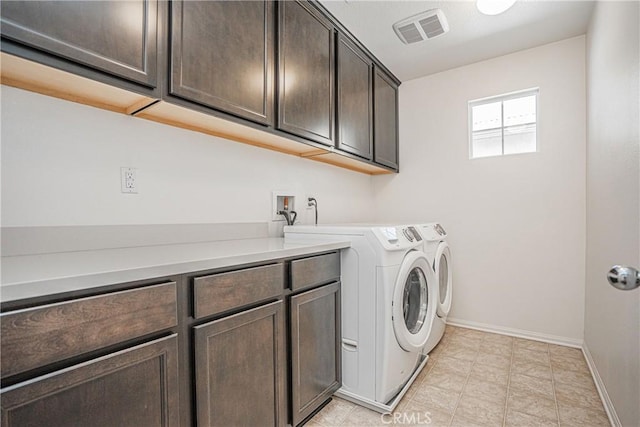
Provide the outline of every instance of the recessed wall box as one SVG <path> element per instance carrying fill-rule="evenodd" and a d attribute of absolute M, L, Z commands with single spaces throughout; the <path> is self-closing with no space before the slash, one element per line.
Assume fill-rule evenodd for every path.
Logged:
<path fill-rule="evenodd" d="M 285 217 L 277 213 L 283 210 L 294 211 L 295 209 L 295 196 L 293 191 L 272 191 L 272 221 L 285 221 Z"/>

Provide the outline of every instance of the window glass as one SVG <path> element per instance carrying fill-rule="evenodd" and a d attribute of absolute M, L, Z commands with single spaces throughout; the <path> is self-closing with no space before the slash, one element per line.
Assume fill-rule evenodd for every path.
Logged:
<path fill-rule="evenodd" d="M 533 95 L 504 101 L 504 154 L 528 153 L 536 151 L 536 96 Z"/>
<path fill-rule="evenodd" d="M 537 103 L 538 89 L 518 93 L 505 95 L 482 100 L 469 102 L 470 126 L 470 144 L 471 158 L 477 158 L 510 154 L 537 152 Z"/>
<path fill-rule="evenodd" d="M 484 104 L 473 107 L 473 132 L 491 129 L 498 129 L 502 127 L 502 120 L 501 103 L 499 102 Z"/>

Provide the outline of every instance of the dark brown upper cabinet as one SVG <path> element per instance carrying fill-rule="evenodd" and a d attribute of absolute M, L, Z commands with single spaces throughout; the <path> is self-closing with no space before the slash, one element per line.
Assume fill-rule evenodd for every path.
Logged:
<path fill-rule="evenodd" d="M 331 22 L 306 2 L 290 1 L 279 2 L 279 82 L 278 97 L 279 103 L 278 126 L 280 130 L 330 146 L 334 146 L 334 116 L 335 112 L 334 83 L 334 45 L 335 29 Z"/>
<path fill-rule="evenodd" d="M 71 61 L 153 88 L 157 86 L 157 38 L 158 4 L 157 0 L 120 1 L 2 1 L 0 6 L 1 16 L 1 31 L 4 38 Z"/>
<path fill-rule="evenodd" d="M 129 0 L 123 1 L 102 0 L 58 1 L 0 0 L 0 51 L 2 84 L 262 147 L 370 174 L 390 173 L 398 170 L 398 138 L 397 89 L 400 82 L 317 1 L 296 0 L 264 1 Z"/>
<path fill-rule="evenodd" d="M 376 67 L 374 73 L 374 162 L 396 169 L 398 168 L 398 85 L 385 73 Z"/>
<path fill-rule="evenodd" d="M 367 55 L 346 37 L 340 35 L 338 41 L 337 75 L 338 125 L 337 147 L 341 150 L 357 155 L 371 161 L 373 151 L 372 112 L 373 114 L 372 79 L 373 63 Z"/>
<path fill-rule="evenodd" d="M 170 94 L 263 124 L 273 124 L 274 38 L 274 9 L 272 1 L 172 1 L 171 6 L 171 39 Z"/>

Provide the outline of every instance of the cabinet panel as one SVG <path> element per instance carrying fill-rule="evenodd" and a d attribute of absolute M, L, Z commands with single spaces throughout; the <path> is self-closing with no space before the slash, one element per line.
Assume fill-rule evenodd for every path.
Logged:
<path fill-rule="evenodd" d="M 273 29 L 275 17 L 272 1 L 173 1 L 172 5 L 171 24 L 171 93 L 181 97 L 265 124 L 272 124 L 274 51 Z"/>
<path fill-rule="evenodd" d="M 358 48 L 344 37 L 340 35 L 338 45 L 338 148 L 370 160 L 372 156 L 372 88 L 371 79 L 373 66 L 371 60 Z"/>
<path fill-rule="evenodd" d="M 2 19 L 2 36 L 45 51 L 151 87 L 155 87 L 157 78 L 157 34 L 158 6 L 156 0 L 135 1 L 124 2 L 104 1 L 2 1 L 0 8 Z"/>
<path fill-rule="evenodd" d="M 291 297 L 290 314 L 291 331 L 292 389 L 292 399 L 293 425 L 300 423 L 333 394 L 341 385 L 340 354 L 340 303 L 339 284 L 335 283 Z"/>
<path fill-rule="evenodd" d="M 397 86 L 384 74 L 380 70 L 376 68 L 374 75 L 374 161 L 381 164 L 394 168 L 398 168 L 398 109 Z"/>
<path fill-rule="evenodd" d="M 201 277 L 194 279 L 194 318 L 200 318 L 243 306 L 277 297 L 282 294 L 284 287 L 284 269 L 283 264 L 275 264 Z"/>
<path fill-rule="evenodd" d="M 232 426 L 281 425 L 286 424 L 284 365 L 285 367 L 283 302 L 279 301 L 199 326 L 194 328 L 195 350 L 195 369 L 197 422 L 198 426 Z"/>
<path fill-rule="evenodd" d="M 74 300 L 4 313 L 0 317 L 2 353 L 2 378 L 42 366 L 158 331 L 177 325 L 176 282 L 169 283 Z"/>
<path fill-rule="evenodd" d="M 340 279 L 340 257 L 339 253 L 329 253 L 331 254 L 321 255 L 303 259 L 291 261 L 290 266 L 291 275 L 290 276 L 292 290 L 297 290 L 312 286 L 330 282 Z"/>
<path fill-rule="evenodd" d="M 177 382 L 177 341 L 176 334 L 168 337 L 122 351 L 3 389 L 1 397 L 2 425 L 8 427 L 47 425 L 52 426 L 179 426 Z"/>
<path fill-rule="evenodd" d="M 326 18 L 307 4 L 295 1 L 279 2 L 279 105 L 278 128 L 287 132 L 321 143 L 334 146 L 334 26 Z"/>

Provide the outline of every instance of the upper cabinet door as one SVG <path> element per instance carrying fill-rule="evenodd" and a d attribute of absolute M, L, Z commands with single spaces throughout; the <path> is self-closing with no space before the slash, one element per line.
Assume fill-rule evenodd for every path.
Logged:
<path fill-rule="evenodd" d="M 273 124 L 274 35 L 274 9 L 271 1 L 173 1 L 171 12 L 171 66 L 170 93 L 174 95 L 264 124 Z"/>
<path fill-rule="evenodd" d="M 338 42 L 338 130 L 337 145 L 339 149 L 343 150 L 370 160 L 372 156 L 372 85 L 371 81 L 372 75 L 372 61 L 356 46 L 341 35 Z"/>
<path fill-rule="evenodd" d="M 397 99 L 398 90 L 397 85 L 385 74 L 376 67 L 374 78 L 374 162 L 397 169 L 398 165 L 398 97 Z"/>
<path fill-rule="evenodd" d="M 1 22 L 2 36 L 49 53 L 153 88 L 157 83 L 157 35 L 158 5 L 156 0 L 144 0 L 140 1 L 2 1 L 0 7 L 2 17 Z"/>
<path fill-rule="evenodd" d="M 284 1 L 279 3 L 279 104 L 278 129 L 330 146 L 334 144 L 334 25 L 308 4 L 295 1 Z"/>

